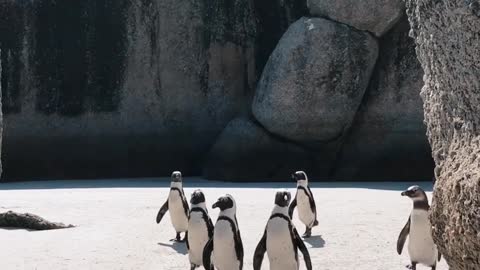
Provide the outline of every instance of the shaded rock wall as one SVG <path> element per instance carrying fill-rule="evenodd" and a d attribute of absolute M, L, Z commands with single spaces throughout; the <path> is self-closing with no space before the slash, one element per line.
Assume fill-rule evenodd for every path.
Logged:
<path fill-rule="evenodd" d="M 301 160 L 299 168 L 307 170 L 314 179 L 361 180 L 430 180 L 433 172 L 433 162 L 425 133 L 422 105 L 419 92 L 423 84 L 423 72 L 415 54 L 414 41 L 408 37 L 409 25 L 405 13 L 392 30 L 378 39 L 366 31 L 359 31 L 353 27 L 324 18 L 302 17 L 290 26 L 269 58 L 257 86 L 252 106 L 253 118 L 249 121 L 257 124 L 254 132 L 243 132 L 249 142 L 267 140 L 285 145 L 295 145 L 298 152 L 289 147 L 277 146 L 266 152 L 266 143 L 239 143 L 237 147 L 243 144 L 248 151 L 225 151 L 227 142 L 241 141 L 239 129 L 241 125 L 236 122 L 224 130 L 207 159 L 204 169 L 204 176 L 213 179 L 249 179 L 277 177 L 270 169 L 275 168 L 280 172 L 295 162 L 289 161 L 291 156 L 296 157 L 295 161 Z M 261 163 L 264 170 L 251 170 Z M 276 179 L 288 179 L 286 174 Z M 279 163 L 279 156 L 285 161 Z M 386 18 L 377 17 L 381 22 Z M 299 150 L 305 154 L 298 155 Z"/>
<path fill-rule="evenodd" d="M 203 173 L 210 178 L 238 179 L 279 178 L 292 167 L 300 167 L 319 179 L 339 178 L 353 180 L 368 177 L 394 180 L 408 178 L 429 179 L 431 165 L 419 107 L 420 70 L 406 35 L 408 31 L 405 22 L 387 34 L 379 33 L 390 29 L 403 11 L 401 0 L 387 0 L 381 10 L 394 16 L 370 16 L 368 25 L 383 26 L 377 36 L 346 22 L 337 22 L 332 16 L 319 19 L 307 1 L 277 0 L 188 1 L 184 0 L 90 0 L 79 2 L 44 0 L 32 1 L 0 0 L 0 37 L 1 59 L 4 64 L 1 82 L 5 115 L 4 150 L 5 179 L 112 177 L 168 175 L 175 168 L 187 175 Z M 293 85 L 301 98 L 290 112 L 288 124 L 284 121 L 290 108 L 271 107 L 268 113 L 285 126 L 274 129 L 252 109 L 252 98 L 266 89 L 275 89 L 265 101 L 291 100 L 291 96 L 281 96 L 292 90 Z M 297 40 L 298 34 L 280 41 L 286 31 L 303 20 L 315 20 L 318 39 Z M 273 50 L 287 47 L 292 40 L 298 43 L 295 63 L 275 63 Z M 279 75 L 279 87 L 272 88 L 271 80 L 256 86 L 262 75 L 283 74 L 289 69 L 296 69 L 292 76 Z M 258 169 L 248 170 L 254 157 L 236 148 L 243 144 L 252 153 L 264 153 L 257 156 Z M 412 164 L 425 169 L 410 173 L 401 168 Z M 312 131 L 306 139 L 287 134 L 302 134 L 304 128 Z M 319 115 L 309 112 L 323 109 L 335 113 Z M 258 145 L 245 138 L 262 138 Z M 289 157 L 280 162 L 282 156 L 298 157 L 294 162 Z M 396 152 L 380 163 L 390 151 Z M 405 115 L 401 108 L 410 108 Z M 382 164 L 381 171 L 373 164 Z M 409 159 L 414 152 L 416 159 Z M 337 125 L 344 127 L 338 132 Z"/>
<path fill-rule="evenodd" d="M 420 64 L 416 58 L 414 41 L 408 36 L 409 26 L 406 15 L 394 28 L 379 40 L 380 51 L 376 67 L 371 78 L 370 83 L 349 133 L 343 144 L 335 173 L 335 178 L 345 179 L 384 180 L 389 179 L 418 180 L 425 179 L 432 174 L 433 161 L 426 136 L 426 128 L 423 122 L 423 105 L 419 95 L 419 91 L 423 85 L 423 71 Z"/>
<path fill-rule="evenodd" d="M 255 10 L 255 14 L 257 25 L 256 52 L 256 67 L 257 77 L 259 78 L 270 55 L 289 26 L 303 16 L 308 15 L 307 0 L 254 0 Z"/>
<path fill-rule="evenodd" d="M 425 72 L 425 84 L 421 92 L 424 103 L 425 119 L 436 167 L 435 172 L 436 181 L 430 218 L 432 222 L 434 239 L 452 270 L 467 270 L 480 269 L 480 140 L 480 5 L 478 1 L 449 0 L 443 1 L 407 0 L 407 11 L 417 47 L 417 54 Z"/>
<path fill-rule="evenodd" d="M 281 179 L 290 175 L 293 171 L 300 170 L 306 170 L 310 168 L 310 157 L 309 153 L 300 147 L 280 138 L 276 138 L 270 134 L 252 119 L 245 117 L 239 117 L 230 122 L 221 134 L 207 156 L 204 166 L 203 175 L 210 179 L 251 180 L 253 176 L 260 179 Z"/>
<path fill-rule="evenodd" d="M 196 165 L 202 154 L 207 151 L 217 136 L 233 116 L 248 110 L 255 78 L 254 48 L 256 27 L 253 15 L 253 3 L 247 0 L 229 1 L 142 1 L 83 1 L 79 2 L 42 0 L 38 1 L 0 0 L 1 45 L 3 50 L 2 59 L 6 66 L 2 83 L 5 94 L 5 155 L 6 178 L 26 176 L 73 177 L 125 176 L 144 176 L 170 173 L 172 166 L 188 173 L 200 172 Z"/>

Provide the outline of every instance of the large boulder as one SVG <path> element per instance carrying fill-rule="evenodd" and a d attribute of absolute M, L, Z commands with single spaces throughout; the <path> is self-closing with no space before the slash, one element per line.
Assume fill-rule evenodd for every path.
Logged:
<path fill-rule="evenodd" d="M 308 153 L 301 148 L 286 141 L 275 137 L 270 134 L 259 125 L 253 121 L 245 117 L 239 117 L 230 122 L 221 134 L 207 156 L 204 166 L 203 172 L 203 176 L 208 179 L 221 180 L 241 180 L 245 181 L 264 180 L 289 180 L 291 173 L 297 170 L 307 170 L 306 166 L 310 166 Z"/>
<path fill-rule="evenodd" d="M 345 25 L 319 18 L 307 18 L 303 17 L 291 25 L 272 54 L 264 70 L 256 90 L 253 103 L 253 114 L 264 127 L 271 132 L 285 138 L 298 142 L 310 144 L 322 144 L 337 140 L 349 127 L 360 103 L 370 78 L 377 57 L 378 47 L 376 40 L 367 33 L 355 30 Z"/>
<path fill-rule="evenodd" d="M 432 148 L 433 156 L 436 165 L 435 172 L 436 181 L 430 218 L 433 225 L 433 238 L 452 270 L 469 270 L 480 269 L 480 107 L 480 3 L 476 0 L 446 0 L 442 1 L 420 0 L 406 0 L 407 12 L 412 28 L 412 35 L 416 41 L 418 57 L 425 72 L 425 84 L 421 92 L 424 103 L 425 119 L 427 126 L 427 134 Z"/>
<path fill-rule="evenodd" d="M 6 177 L 90 177 L 151 176 L 167 174 L 172 170 L 179 169 L 188 174 L 200 174 L 199 160 L 228 122 L 239 113 L 249 111 L 255 80 L 255 67 L 254 52 L 256 29 L 252 0 L 209 1 L 167 0 L 157 1 L 111 0 L 60 1 L 48 0 L 28 1 L 0 0 L 0 41 L 4 66 L 2 84 L 4 88 L 5 136 L 4 155 Z"/>
<path fill-rule="evenodd" d="M 429 145 L 426 136 L 426 128 L 423 122 L 423 106 L 420 96 L 420 91 L 423 85 L 423 70 L 416 57 L 414 41 L 408 35 L 409 25 L 405 15 L 400 23 L 393 28 L 390 32 L 380 39 L 380 48 L 379 57 L 368 88 L 349 135 L 344 143 L 341 157 L 338 161 L 334 178 L 344 179 L 367 180 L 430 180 L 433 175 L 433 162 Z"/>
<path fill-rule="evenodd" d="M 368 31 L 375 34 L 377 36 L 381 36 L 394 26 L 397 21 L 401 18 L 405 8 L 403 0 L 307 0 L 307 4 L 312 15 L 317 16 L 326 17 L 339 22 L 347 24 L 360 30 Z"/>

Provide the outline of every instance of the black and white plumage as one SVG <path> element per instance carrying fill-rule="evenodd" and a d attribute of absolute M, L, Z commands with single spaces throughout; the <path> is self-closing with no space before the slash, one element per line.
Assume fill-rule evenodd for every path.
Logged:
<path fill-rule="evenodd" d="M 157 215 L 156 222 L 160 223 L 163 217 L 167 211 L 169 211 L 171 219 L 172 224 L 176 232 L 176 238 L 171 240 L 180 242 L 185 240 L 186 238 L 182 240 L 180 236 L 181 232 L 187 232 L 188 226 L 189 208 L 187 200 L 184 193 L 182 182 L 182 177 L 181 172 L 177 171 L 172 172 L 172 177 L 168 199 L 160 209 Z"/>
<path fill-rule="evenodd" d="M 276 192 L 275 201 L 275 205 L 267 224 L 263 235 L 256 248 L 253 261 L 254 270 L 260 270 L 265 252 L 267 252 L 271 270 L 299 270 L 298 253 L 298 248 L 302 252 L 305 262 L 307 270 L 311 270 L 312 266 L 310 256 L 308 251 L 291 220 L 288 214 L 288 208 L 291 198 L 291 193 L 283 189 Z"/>
<path fill-rule="evenodd" d="M 298 215 L 300 220 L 306 227 L 303 237 L 310 237 L 312 228 L 318 225 L 316 205 L 314 199 L 313 194 L 308 184 L 308 178 L 305 172 L 301 171 L 296 171 L 292 176 L 293 180 L 297 181 L 297 191 L 295 197 L 290 205 L 288 213 L 290 218 L 293 219 L 293 213 L 296 206 L 298 209 Z"/>
<path fill-rule="evenodd" d="M 205 196 L 201 190 L 197 189 L 192 193 L 190 201 L 191 207 L 188 223 L 188 231 L 186 235 L 187 242 L 186 242 L 189 255 L 190 265 L 192 270 L 203 265 L 203 253 L 206 243 L 212 238 L 214 227 L 207 210 Z M 213 268 L 209 269 L 213 270 Z"/>
<path fill-rule="evenodd" d="M 411 262 L 411 269 L 416 270 L 416 264 L 422 264 L 432 268 L 432 270 L 436 269 L 437 260 L 441 260 L 441 255 L 438 250 L 432 239 L 431 226 L 428 216 L 429 206 L 427 195 L 425 193 L 420 187 L 415 185 L 408 188 L 408 189 L 401 193 L 402 196 L 407 196 L 413 200 L 413 208 L 408 220 L 404 227 L 400 233 L 397 242 L 397 250 L 398 254 L 401 254 L 408 235 L 409 239 L 408 250 Z"/>
<path fill-rule="evenodd" d="M 243 245 L 236 215 L 236 204 L 234 199 L 231 195 L 227 194 L 220 197 L 217 202 L 211 208 L 220 208 L 220 212 L 214 228 L 214 233 L 212 239 L 206 244 L 203 255 L 203 262 L 205 269 L 211 269 L 213 265 L 218 270 L 243 270 L 243 260 L 244 254 Z"/>

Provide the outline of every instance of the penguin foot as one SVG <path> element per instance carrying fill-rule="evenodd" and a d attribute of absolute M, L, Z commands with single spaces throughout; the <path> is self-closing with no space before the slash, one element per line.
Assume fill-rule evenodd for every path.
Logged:
<path fill-rule="evenodd" d="M 307 238 L 311 237 L 311 228 L 306 228 L 306 230 L 304 234 L 302 236 L 303 238 Z"/>
<path fill-rule="evenodd" d="M 416 264 L 418 263 L 412 262 L 411 264 L 406 266 L 406 268 L 410 269 L 411 270 L 416 270 Z"/>
<path fill-rule="evenodd" d="M 319 224 L 318 220 L 315 220 L 313 224 L 313 227 L 320 225 Z"/>
<path fill-rule="evenodd" d="M 180 233 L 177 233 L 175 238 L 169 240 L 172 242 L 182 242 L 180 235 Z M 185 240 L 184 238 L 183 242 Z"/>
<path fill-rule="evenodd" d="M 191 264 L 190 270 L 195 270 L 197 267 L 195 264 Z"/>

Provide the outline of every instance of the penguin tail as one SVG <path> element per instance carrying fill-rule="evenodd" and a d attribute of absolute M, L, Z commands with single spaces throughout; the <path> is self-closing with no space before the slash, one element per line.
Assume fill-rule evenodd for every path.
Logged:
<path fill-rule="evenodd" d="M 319 224 L 318 220 L 315 220 L 313 224 L 313 226 L 318 226 Z"/>

